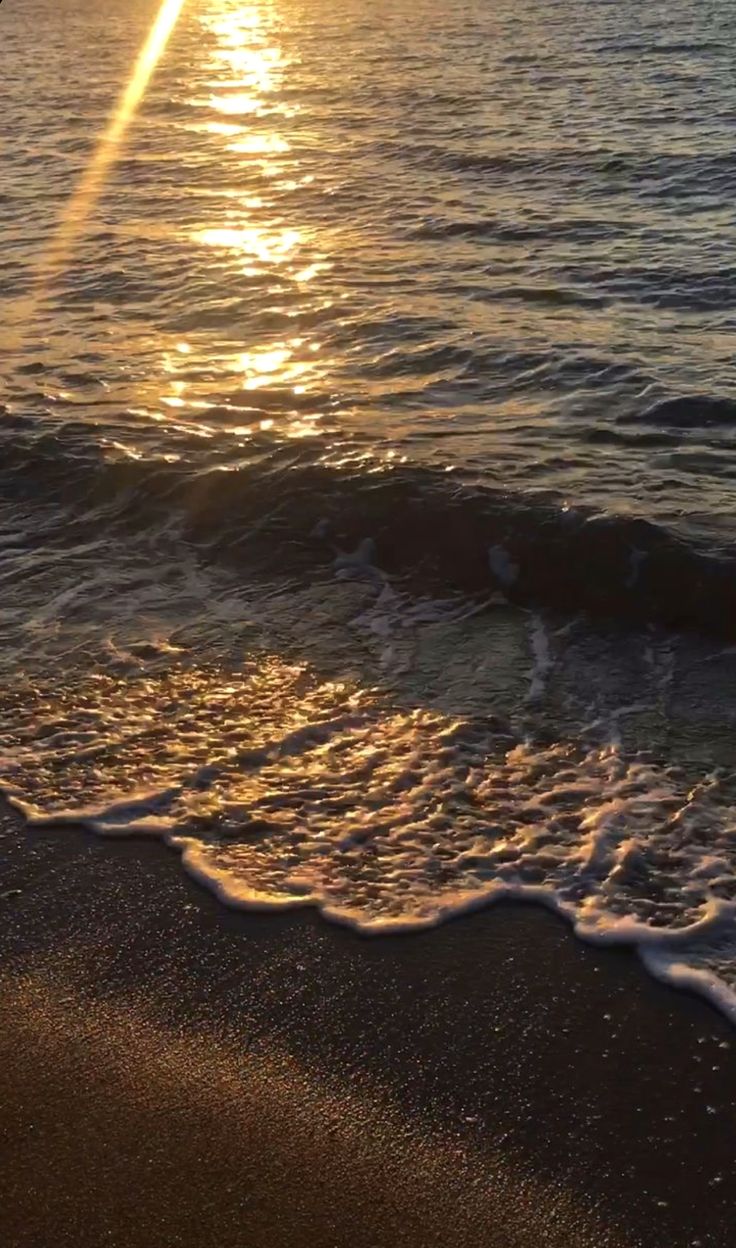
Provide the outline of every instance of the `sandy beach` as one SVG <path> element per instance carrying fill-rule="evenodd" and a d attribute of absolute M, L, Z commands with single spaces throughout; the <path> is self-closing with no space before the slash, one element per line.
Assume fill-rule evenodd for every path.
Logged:
<path fill-rule="evenodd" d="M 724 0 L 457 0 L 125 0 L 0 0 L 4 130 L 0 230 L 0 1248 L 733 1248 L 736 1244 L 736 518 L 735 3 Z"/>
<path fill-rule="evenodd" d="M 0 1055 L 3 1155 L 2 1238 L 15 1248 L 47 1245 L 258 1246 L 509 1245 L 726 1248 L 732 1242 L 735 1073 L 732 1030 L 707 1004 L 652 983 L 631 954 L 583 948 L 559 920 L 533 907 L 500 907 L 414 937 L 362 940 L 305 912 L 281 918 L 228 912 L 182 874 L 174 854 L 158 845 L 131 841 L 111 844 L 70 828 L 29 832 L 9 815 L 2 826 L 4 867 Z"/>

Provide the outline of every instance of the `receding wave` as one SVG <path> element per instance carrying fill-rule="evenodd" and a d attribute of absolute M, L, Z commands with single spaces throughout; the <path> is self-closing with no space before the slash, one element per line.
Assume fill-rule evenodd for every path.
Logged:
<path fill-rule="evenodd" d="M 664 698 L 677 707 L 684 673 L 693 674 L 698 645 L 679 656 L 671 637 L 640 633 L 628 651 L 635 701 L 625 701 L 626 665 L 602 701 L 594 698 L 585 652 L 587 628 L 551 627 L 543 619 L 494 602 L 481 609 L 463 599 L 422 600 L 390 587 L 324 577 L 305 585 L 208 574 L 200 578 L 187 559 L 143 567 L 139 544 L 90 542 L 73 550 L 4 551 L 3 587 L 14 564 L 26 598 L 20 626 L 22 650 L 5 647 L 0 695 L 0 788 L 32 825 L 79 823 L 104 836 L 156 836 L 181 852 L 185 868 L 227 904 L 266 912 L 308 906 L 361 932 L 380 934 L 423 929 L 505 897 L 551 906 L 591 942 L 634 944 L 654 975 L 704 993 L 736 1020 L 736 854 L 732 835 L 736 798 L 730 776 L 695 758 L 684 765 L 651 734 Z M 700 696 L 730 673 L 732 659 L 709 660 L 697 673 Z M 654 750 L 622 740 L 621 721 L 637 717 Z M 559 714 L 576 690 L 584 716 L 575 726 Z M 594 682 L 605 685 L 598 647 L 594 650 Z M 543 718 L 548 694 L 555 721 Z"/>

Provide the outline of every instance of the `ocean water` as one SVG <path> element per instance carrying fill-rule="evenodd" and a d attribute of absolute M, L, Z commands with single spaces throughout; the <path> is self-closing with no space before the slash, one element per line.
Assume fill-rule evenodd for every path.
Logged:
<path fill-rule="evenodd" d="M 157 835 L 181 853 L 183 866 L 230 904 L 265 910 L 309 905 L 361 932 L 411 931 L 508 896 L 554 906 L 586 940 L 635 943 L 654 975 L 704 992 L 736 1019 L 736 551 L 736 311 L 734 8 L 723 0 L 603 3 L 598 0 L 413 1 L 165 0 L 164 5 L 103 0 L 7 0 L 0 10 L 4 58 L 0 275 L 0 786 L 29 822 L 82 822 L 104 835 Z"/>

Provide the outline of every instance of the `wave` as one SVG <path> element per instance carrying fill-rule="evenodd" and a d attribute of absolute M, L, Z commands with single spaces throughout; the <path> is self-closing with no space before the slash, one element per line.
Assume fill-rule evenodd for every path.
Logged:
<path fill-rule="evenodd" d="M 583 611 L 730 636 L 736 629 L 736 557 L 730 548 L 705 547 L 644 518 L 566 506 L 540 493 L 507 490 L 475 482 L 459 472 L 381 461 L 356 440 L 330 449 L 260 434 L 237 460 L 218 443 L 202 458 L 202 439 L 180 428 L 174 454 L 126 455 L 92 440 L 88 424 L 72 421 L 39 434 L 25 422 L 6 417 L 0 485 L 6 496 L 64 503 L 74 527 L 120 524 L 139 529 L 178 524 L 183 537 L 217 560 L 274 563 L 294 569 L 334 564 L 362 575 L 402 575 L 427 583 L 431 591 L 444 584 L 468 593 L 499 589 L 512 601 L 570 611 Z M 679 400 L 660 404 L 642 418 L 661 423 L 724 419 L 735 410 L 726 400 Z"/>
<path fill-rule="evenodd" d="M 475 180 L 492 176 L 504 185 L 513 181 L 531 188 L 544 181 L 554 185 L 558 204 L 565 190 L 579 190 L 582 178 L 589 182 L 588 196 L 601 195 L 614 179 L 618 193 L 630 194 L 639 203 L 664 200 L 701 201 L 705 193 L 723 198 L 733 192 L 736 163 L 732 149 L 684 152 L 674 147 L 642 151 L 628 147 L 608 146 L 594 141 L 585 145 L 550 142 L 523 150 L 500 148 L 492 151 L 461 146 L 424 142 L 404 143 L 399 153 L 393 141 L 378 146 L 377 150 L 387 155 L 392 152 L 407 163 L 435 171 L 447 171 L 461 178 L 466 176 Z M 611 227 L 591 214 L 589 228 L 613 229 L 617 235 L 622 227 Z"/>
<path fill-rule="evenodd" d="M 703 395 L 691 395 L 662 400 L 639 414 L 619 419 L 681 428 L 705 428 L 715 426 L 736 426 L 736 400 L 723 397 Z"/>
<path fill-rule="evenodd" d="M 658 263 L 646 267 L 629 265 L 623 267 L 607 263 L 593 265 L 585 264 L 568 265 L 562 274 L 569 284 L 579 283 L 585 290 L 594 290 L 611 300 L 664 309 L 679 309 L 689 312 L 731 312 L 736 296 L 736 272 L 726 264 L 719 266 L 700 266 L 696 272 L 687 266 Z M 647 241 L 655 248 L 662 244 L 662 235 L 657 231 L 652 231 Z"/>
<path fill-rule="evenodd" d="M 417 240 L 435 240 L 462 239 L 486 241 L 513 242 L 532 240 L 568 240 L 581 243 L 597 241 L 608 241 L 627 232 L 620 222 L 590 218 L 580 218 L 536 220 L 528 219 L 513 220 L 490 217 L 457 219 L 452 218 L 432 217 L 406 230 L 407 237 Z"/>
<path fill-rule="evenodd" d="M 0 777 L 7 800 L 34 826 L 77 823 L 105 837 L 156 837 L 181 853 L 185 869 L 229 906 L 256 911 L 280 911 L 311 906 L 328 919 L 368 936 L 423 930 L 500 900 L 545 904 L 571 923 L 579 938 L 598 944 L 635 946 L 650 972 L 673 985 L 700 991 L 736 1022 L 736 863 L 731 830 L 734 812 L 732 787 L 713 774 L 698 777 L 610 745 L 520 740 L 498 716 L 460 717 L 424 706 L 396 706 L 379 693 L 317 678 L 317 672 L 264 655 L 225 673 L 178 658 L 174 649 L 169 658 L 116 685 L 109 672 L 76 673 L 73 682 L 56 682 L 51 701 L 42 687 L 27 694 L 0 725 Z M 164 703 L 167 715 L 150 712 Z"/>

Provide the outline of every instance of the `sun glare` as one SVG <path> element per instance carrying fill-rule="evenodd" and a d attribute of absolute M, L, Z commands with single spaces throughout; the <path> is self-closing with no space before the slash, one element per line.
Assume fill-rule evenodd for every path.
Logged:
<path fill-rule="evenodd" d="M 38 277 L 38 294 L 42 295 L 48 283 L 68 262 L 99 197 L 110 169 L 116 160 L 130 123 L 140 104 L 152 75 L 165 49 L 183 8 L 185 0 L 162 0 L 161 6 L 135 63 L 128 82 L 120 96 L 88 165 L 67 205 L 55 234 L 41 261 Z"/>

